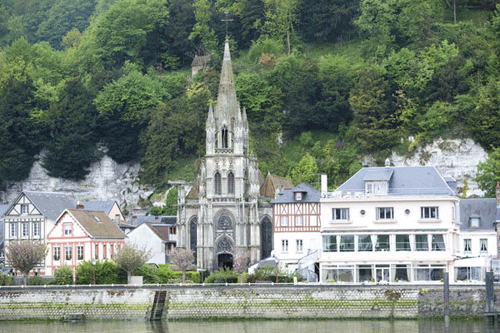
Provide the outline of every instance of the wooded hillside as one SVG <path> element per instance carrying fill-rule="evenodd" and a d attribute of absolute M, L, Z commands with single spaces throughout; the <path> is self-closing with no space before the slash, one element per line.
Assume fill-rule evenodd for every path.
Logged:
<path fill-rule="evenodd" d="M 238 97 L 242 107 L 246 107 L 251 127 L 252 146 L 258 157 L 261 171 L 291 177 L 294 183 L 305 181 L 316 183 L 318 173 L 327 173 L 332 186 L 341 183 L 361 167 L 359 156 L 366 153 L 374 154 L 382 163 L 391 150 L 409 154 L 420 144 L 438 137 L 471 137 L 489 151 L 500 145 L 500 7 L 497 0 L 421 0 L 105 0 L 0 0 L 0 181 L 26 179 L 34 160 L 43 152 L 42 164 L 52 176 L 78 180 L 85 177 L 89 165 L 106 153 L 119 163 L 140 160 L 143 170 L 141 181 L 161 187 L 174 178 L 193 179 L 197 171 L 196 160 L 204 155 L 205 124 L 208 105 L 216 100 L 222 49 L 227 27 L 232 52 Z M 210 67 L 191 78 L 190 65 L 195 55 L 211 55 Z"/>

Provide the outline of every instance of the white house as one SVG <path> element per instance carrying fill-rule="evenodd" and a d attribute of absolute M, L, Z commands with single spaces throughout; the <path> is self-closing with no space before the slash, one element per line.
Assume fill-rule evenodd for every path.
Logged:
<path fill-rule="evenodd" d="M 497 236 L 497 232 L 495 226 L 497 211 L 497 199 L 493 198 L 481 198 L 479 199 L 464 199 L 460 200 L 460 222 L 459 226 L 460 230 L 459 234 L 460 260 L 455 260 L 454 280 L 459 281 L 482 281 L 485 277 L 485 272 L 491 270 L 491 260 L 498 257 Z"/>
<path fill-rule="evenodd" d="M 320 192 L 309 184 L 302 183 L 291 189 L 285 189 L 279 194 L 277 198 L 271 201 L 273 208 L 274 230 L 274 252 L 279 261 L 280 266 L 291 272 L 298 270 L 303 278 L 311 280 L 316 280 L 318 271 L 315 266 L 321 247 L 321 237 L 320 230 L 321 226 L 320 209 Z"/>
<path fill-rule="evenodd" d="M 164 264 L 169 263 L 168 258 L 168 253 L 175 248 L 177 239 L 177 232 L 175 222 L 175 218 L 173 222 L 169 224 L 145 222 L 140 225 L 129 233 L 127 235 L 126 244 L 134 244 L 140 247 L 144 247 L 151 251 L 152 256 L 148 262 L 152 264 Z"/>
<path fill-rule="evenodd" d="M 444 272 L 453 272 L 454 260 L 460 255 L 457 220 L 459 200 L 455 193 L 456 182 L 450 178 L 444 179 L 434 167 L 386 167 L 363 168 L 333 192 L 326 192 L 326 176 L 322 177 L 321 220 L 322 252 L 320 258 L 320 278 L 321 282 L 334 281 L 350 282 L 381 281 L 440 281 Z"/>

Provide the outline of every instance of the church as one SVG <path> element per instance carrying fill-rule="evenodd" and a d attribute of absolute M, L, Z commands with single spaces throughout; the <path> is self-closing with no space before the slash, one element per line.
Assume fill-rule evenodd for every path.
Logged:
<path fill-rule="evenodd" d="M 232 267 L 235 254 L 243 251 L 249 253 L 251 264 L 270 256 L 273 246 L 272 208 L 268 201 L 285 188 L 292 188 L 293 184 L 285 178 L 269 175 L 264 180 L 259 171 L 257 158 L 249 148 L 249 127 L 245 108 L 241 109 L 236 94 L 229 45 L 226 40 L 220 79 L 217 102 L 214 107 L 210 106 L 206 123 L 206 153 L 201 163 L 198 178 L 193 186 L 187 187 L 180 186 L 178 196 L 178 234 L 177 247 L 192 249 L 195 255 L 197 267 L 201 269 L 215 270 L 219 267 Z"/>

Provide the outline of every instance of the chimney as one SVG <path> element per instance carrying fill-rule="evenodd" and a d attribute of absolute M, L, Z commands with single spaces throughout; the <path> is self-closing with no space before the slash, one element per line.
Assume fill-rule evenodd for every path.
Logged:
<path fill-rule="evenodd" d="M 497 205 L 500 204 L 500 183 L 498 182 L 497 181 L 496 188 L 496 195 Z"/>
<path fill-rule="evenodd" d="M 326 174 L 322 174 L 321 177 L 321 194 L 326 194 L 328 190 L 327 180 L 327 176 Z"/>
<path fill-rule="evenodd" d="M 84 205 L 79 201 L 78 200 L 76 207 L 76 209 L 84 210 L 82 209 L 84 209 Z"/>

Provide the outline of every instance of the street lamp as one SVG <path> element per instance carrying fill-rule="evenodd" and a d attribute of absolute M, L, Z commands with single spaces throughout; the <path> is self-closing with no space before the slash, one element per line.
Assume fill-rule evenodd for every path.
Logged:
<path fill-rule="evenodd" d="M 96 283 L 95 269 L 96 265 L 96 259 L 94 258 L 92 263 L 93 265 L 93 285 L 97 284 Z"/>

